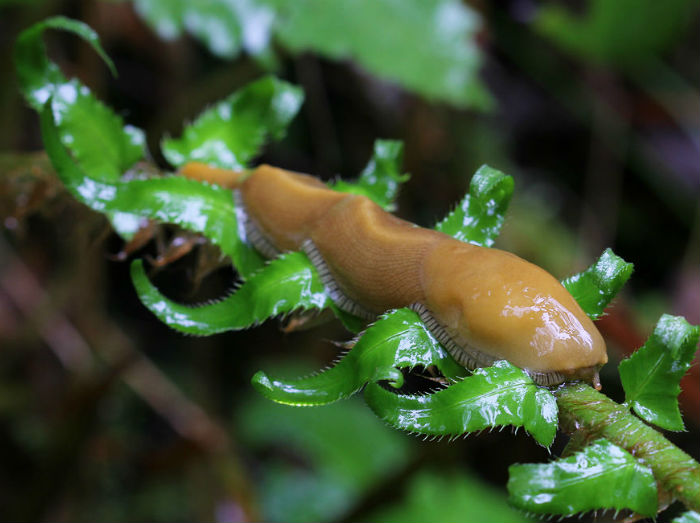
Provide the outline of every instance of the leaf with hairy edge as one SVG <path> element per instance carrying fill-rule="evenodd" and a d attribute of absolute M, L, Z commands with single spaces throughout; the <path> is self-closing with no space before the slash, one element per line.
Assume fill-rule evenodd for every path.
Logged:
<path fill-rule="evenodd" d="M 44 20 L 33 25 L 21 33 L 16 40 L 13 56 L 21 90 L 27 101 L 35 110 L 39 111 L 50 97 L 55 94 L 55 88 L 65 83 L 66 79 L 56 64 L 48 59 L 42 37 L 44 31 L 48 29 L 58 29 L 70 32 L 78 36 L 91 45 L 106 64 L 114 76 L 117 74 L 113 63 L 100 44 L 98 35 L 91 27 L 79 21 L 60 16 L 56 16 Z"/>
<path fill-rule="evenodd" d="M 217 302 L 198 306 L 180 304 L 165 297 L 150 281 L 140 260 L 132 263 L 131 276 L 138 295 L 144 305 L 162 321 L 174 329 L 193 335 L 209 335 L 226 331 L 243 329 L 260 323 L 269 318 L 299 311 L 331 309 L 349 331 L 357 332 L 364 321 L 341 311 L 334 305 L 325 290 L 315 268 L 303 252 L 292 252 L 281 255 L 250 276 L 237 291 Z"/>
<path fill-rule="evenodd" d="M 242 279 L 246 279 L 260 269 L 264 264 L 264 259 L 247 241 L 244 235 L 236 231 L 240 229 L 230 191 L 176 176 L 117 183 L 114 197 L 106 202 L 106 210 L 122 211 L 140 215 L 166 223 L 172 223 L 192 231 L 201 233 L 218 246 L 225 255 L 229 256 Z"/>
<path fill-rule="evenodd" d="M 689 324 L 684 318 L 679 316 L 663 315 L 658 322 L 654 331 L 645 344 L 627 359 L 622 361 L 619 366 L 619 371 L 626 398 L 626 403 L 644 420 L 665 429 L 678 431 L 684 429 L 677 399 L 680 392 L 679 381 L 690 367 L 700 336 L 700 327 Z"/>
<path fill-rule="evenodd" d="M 606 249 L 597 261 L 583 272 L 572 276 L 562 281 L 563 286 L 569 291 L 589 317 L 594 320 L 599 318 L 603 313 L 605 309 L 630 277 L 634 267 L 632 263 L 625 262 L 610 249 Z"/>
<path fill-rule="evenodd" d="M 513 178 L 497 170 L 485 165 L 478 169 L 472 178 L 469 192 L 454 210 L 434 227 L 435 229 L 451 236 L 461 241 L 487 247 L 492 246 L 504 222 L 505 216 L 513 191 L 514 185 Z"/>
<path fill-rule="evenodd" d="M 122 173 L 142 157 L 144 153 L 145 141 L 143 131 L 131 126 L 124 126 L 122 119 L 109 108 L 96 99 L 84 85 L 77 80 L 67 80 L 56 64 L 48 60 L 42 36 L 46 29 L 60 29 L 74 33 L 90 44 L 105 62 L 112 72 L 116 74 L 113 64 L 100 45 L 97 34 L 88 26 L 80 22 L 63 17 L 53 17 L 32 26 L 20 34 L 14 50 L 14 59 L 21 91 L 30 105 L 39 112 L 48 99 L 52 97 L 54 116 L 59 128 L 62 143 L 70 149 L 79 165 L 92 178 L 104 181 L 118 180 Z M 63 179 L 64 184 L 70 187 L 74 180 Z"/>
<path fill-rule="evenodd" d="M 457 379 L 465 375 L 465 370 L 455 362 L 430 333 L 415 312 L 405 308 L 392 311 L 384 315 L 366 330 L 357 340 L 349 352 L 334 366 L 320 373 L 294 380 L 277 380 L 269 378 L 262 370 L 251 379 L 257 390 L 270 399 L 280 403 L 309 406 L 326 404 L 351 396 L 368 382 L 387 380 L 395 387 L 403 386 L 403 376 L 399 368 L 427 367 L 434 364 L 446 378 Z"/>
<path fill-rule="evenodd" d="M 350 181 L 338 180 L 330 184 L 333 189 L 342 192 L 364 195 L 371 199 L 385 210 L 392 211 L 396 208 L 395 201 L 401 184 L 411 177 L 407 174 L 401 174 L 400 170 L 403 156 L 403 145 L 402 141 L 382 140 L 376 140 L 374 144 L 374 154 L 360 176 L 356 181 Z"/>
<path fill-rule="evenodd" d="M 76 197 L 97 211 L 122 215 L 141 216 L 179 225 L 190 230 L 202 233 L 219 246 L 223 253 L 231 257 L 238 271 L 244 278 L 261 267 L 264 259 L 245 241 L 245 237 L 238 234 L 238 223 L 230 191 L 180 177 L 171 177 L 108 183 L 95 180 L 87 176 L 75 162 L 61 142 L 49 101 L 41 112 L 41 131 L 47 153 L 60 178 L 73 180 L 69 187 Z"/>
<path fill-rule="evenodd" d="M 493 366 L 476 370 L 473 375 L 440 391 L 425 395 L 398 395 L 384 389 L 377 384 L 369 383 L 365 390 L 365 400 L 380 418 L 397 428 L 421 434 L 437 436 L 457 436 L 462 434 L 505 425 L 522 426 L 543 446 L 550 446 L 556 433 L 558 411 L 556 401 L 549 391 L 539 387 L 521 370 L 506 361 L 496 361 Z"/>
<path fill-rule="evenodd" d="M 148 279 L 141 260 L 132 262 L 132 280 L 142 303 L 163 322 L 174 329 L 190 334 L 206 335 L 233 330 L 239 330 L 261 323 L 269 318 L 300 310 L 328 308 L 330 300 L 306 255 L 301 252 L 293 252 L 282 255 L 248 278 L 238 290 L 223 300 L 211 304 L 195 307 L 179 304 L 163 296 Z"/>
<path fill-rule="evenodd" d="M 598 439 L 574 455 L 545 464 L 517 464 L 509 467 L 509 480 L 507 486 L 510 504 L 528 512 L 569 516 L 573 514 L 597 509 L 630 510 L 649 517 L 656 514 L 658 505 L 656 484 L 651 469 L 643 465 L 628 452 L 605 439 Z"/>
<path fill-rule="evenodd" d="M 247 85 L 205 111 L 190 125 L 185 128 L 182 137 L 165 139 L 162 143 L 163 153 L 168 161 L 178 167 L 188 162 L 201 162 L 222 168 L 235 169 L 245 169 L 269 137 L 278 140 L 282 138 L 290 121 L 294 118 L 300 107 L 304 97 L 301 89 L 281 80 L 268 76 Z"/>
<path fill-rule="evenodd" d="M 700 523 L 700 513 L 692 510 L 689 510 L 680 515 L 673 519 L 671 523 Z"/>
<path fill-rule="evenodd" d="M 61 142 L 72 151 L 74 157 L 84 172 L 89 173 L 90 178 L 101 181 L 115 181 L 130 167 L 144 155 L 145 139 L 141 130 L 131 126 L 124 126 L 122 119 L 109 108 L 96 99 L 82 83 L 75 79 L 67 80 L 58 67 L 48 59 L 42 37 L 44 31 L 48 29 L 60 29 L 74 33 L 90 44 L 105 62 L 111 71 L 116 74 L 113 64 L 100 45 L 97 34 L 86 24 L 63 17 L 53 17 L 32 26 L 21 33 L 14 48 L 14 60 L 21 91 L 30 105 L 39 112 L 48 100 L 52 99 L 52 106 Z M 139 229 L 140 217 L 125 213 L 107 213 L 115 229 L 123 237 L 128 238 Z M 63 184 L 77 197 L 89 205 L 81 196 L 79 186 L 83 181 L 83 176 L 74 179 L 60 174 Z"/>

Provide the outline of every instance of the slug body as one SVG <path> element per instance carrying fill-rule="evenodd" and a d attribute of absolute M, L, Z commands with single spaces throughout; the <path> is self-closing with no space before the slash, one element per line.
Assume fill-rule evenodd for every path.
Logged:
<path fill-rule="evenodd" d="M 393 308 L 412 307 L 457 361 L 469 368 L 487 366 L 496 360 L 505 359 L 525 370 L 538 384 L 551 385 L 574 379 L 597 380 L 597 371 L 607 360 L 605 344 L 599 332 L 565 288 L 546 271 L 510 253 L 468 244 L 436 231 L 422 228 L 387 213 L 367 197 L 333 191 L 316 178 L 264 165 L 247 174 L 216 169 L 197 164 L 189 164 L 182 169 L 183 176 L 210 181 L 235 189 L 237 201 L 244 208 L 248 238 L 264 255 L 271 257 L 283 251 L 305 250 L 318 269 L 331 296 L 339 307 L 351 313 L 369 318 Z"/>

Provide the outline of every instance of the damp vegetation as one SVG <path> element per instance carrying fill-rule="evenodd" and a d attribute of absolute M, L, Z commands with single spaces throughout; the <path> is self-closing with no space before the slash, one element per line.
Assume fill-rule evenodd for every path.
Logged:
<path fill-rule="evenodd" d="M 556 439 L 569 442 L 563 452 L 546 463 L 511 464 L 506 488 L 510 505 L 533 516 L 569 516 L 609 511 L 610 517 L 654 517 L 678 500 L 686 512 L 675 521 L 697 521 L 700 517 L 700 465 L 665 437 L 663 431 L 685 430 L 678 402 L 680 380 L 689 369 L 697 348 L 700 329 L 679 316 L 661 315 L 651 336 L 633 355 L 619 363 L 618 370 L 625 397 L 620 404 L 585 382 L 557 379 L 552 386 L 503 359 L 470 371 L 453 358 L 455 354 L 416 307 L 388 310 L 369 320 L 340 305 L 307 251 L 284 252 L 269 260 L 259 251 L 245 226 L 246 215 L 230 190 L 221 184 L 188 179 L 177 172 L 191 162 L 240 171 L 256 168 L 255 160 L 269 142 L 282 140 L 305 100 L 303 89 L 270 75 L 254 81 L 205 109 L 175 137 L 163 138 L 160 151 L 175 170 L 164 173 L 149 157 L 144 133 L 102 102 L 78 78 L 68 78 L 46 54 L 43 34 L 49 29 L 72 32 L 93 48 L 114 74 L 118 73 L 91 27 L 69 18 L 53 17 L 27 28 L 16 41 L 14 58 L 21 94 L 38 115 L 44 148 L 61 182 L 74 198 L 106 217 L 134 257 L 130 264 L 134 292 L 157 319 L 183 334 L 202 336 L 253 328 L 268 320 L 283 319 L 288 330 L 311 327 L 321 320 L 339 320 L 348 332 L 340 357 L 330 367 L 294 378 L 283 378 L 272 368 L 262 368 L 252 376 L 252 388 L 270 401 L 297 407 L 301 417 L 310 409 L 360 396 L 375 415 L 395 429 L 430 439 L 478 438 L 483 431 L 524 431 L 541 446 L 552 450 Z M 152 281 L 138 251 L 151 224 L 173 224 L 198 235 L 217 248 L 236 273 L 235 290 L 217 300 L 196 305 L 179 303 L 165 295 Z M 469 191 L 433 229 L 462 242 L 492 248 L 506 220 L 506 212 L 519 181 L 493 167 L 483 166 L 472 175 Z M 335 180 L 326 185 L 332 191 L 364 195 L 383 209 L 394 210 L 400 186 L 411 182 L 402 169 L 403 143 L 393 140 L 377 140 L 365 167 L 354 180 Z M 560 281 L 590 320 L 598 320 L 633 274 L 633 263 L 606 249 L 583 271 Z M 459 88 L 460 103 L 490 104 L 480 85 Z M 297 28 L 285 26 L 277 29 L 285 46 L 299 46 Z M 136 2 L 145 19 L 154 21 L 157 2 Z M 181 14 L 173 13 L 173 27 L 182 32 Z M 427 90 L 418 78 L 405 80 Z M 405 74 L 399 67 L 388 76 Z M 451 91 L 437 95 L 458 97 Z"/>

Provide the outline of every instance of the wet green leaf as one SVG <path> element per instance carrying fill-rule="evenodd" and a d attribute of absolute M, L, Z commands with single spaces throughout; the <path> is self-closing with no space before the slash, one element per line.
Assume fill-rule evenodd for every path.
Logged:
<path fill-rule="evenodd" d="M 86 87 L 74 80 L 61 85 L 56 91 L 56 95 L 52 100 L 52 106 L 60 131 L 62 143 L 70 149 L 76 161 L 89 176 L 95 180 L 116 181 L 137 161 L 144 156 L 145 139 L 142 131 L 132 126 L 124 125 L 122 119 L 109 108 L 94 98 Z"/>
<path fill-rule="evenodd" d="M 606 308 L 629 278 L 633 271 L 633 264 L 626 262 L 621 258 L 613 253 L 612 249 L 606 249 L 597 261 L 583 272 L 572 276 L 562 281 L 563 286 L 570 292 L 587 315 L 594 320 L 599 318 Z"/>
<path fill-rule="evenodd" d="M 685 512 L 672 520 L 672 523 L 700 523 L 700 513 L 692 510 L 688 510 L 690 511 Z"/>
<path fill-rule="evenodd" d="M 393 426 L 416 433 L 437 436 L 457 436 L 462 434 L 505 425 L 522 426 L 542 445 L 549 446 L 554 438 L 557 426 L 557 407 L 555 399 L 547 389 L 540 388 L 521 370 L 506 361 L 498 361 L 491 367 L 476 370 L 473 375 L 440 391 L 425 395 L 398 395 L 384 389 L 378 384 L 368 384 L 365 390 L 365 399 L 377 415 Z"/>
<path fill-rule="evenodd" d="M 627 402 L 641 418 L 662 428 L 676 431 L 684 429 L 677 399 L 680 392 L 679 381 L 690 367 L 700 336 L 700 327 L 691 325 L 682 317 L 678 316 L 663 315 L 657 324 L 654 331 L 645 344 L 627 359 L 622 361 L 618 367 Z"/>
<path fill-rule="evenodd" d="M 74 33 L 90 44 L 105 62 L 112 72 L 116 74 L 113 64 L 100 45 L 97 34 L 88 26 L 80 22 L 63 17 L 53 17 L 32 26 L 19 35 L 14 51 L 14 59 L 21 91 L 30 105 L 39 112 L 50 97 L 62 143 L 70 149 L 75 159 L 87 175 L 95 180 L 109 181 L 116 180 L 132 165 L 143 156 L 145 140 L 142 131 L 134 127 L 124 125 L 120 117 L 94 97 L 87 87 L 77 80 L 67 80 L 58 67 L 48 59 L 42 36 L 47 29 L 59 29 Z M 74 188 L 75 179 L 63 178 L 64 184 L 70 189 Z"/>
<path fill-rule="evenodd" d="M 301 310 L 328 308 L 330 300 L 323 287 L 315 270 L 303 252 L 293 252 L 282 255 L 248 278 L 238 290 L 220 301 L 196 307 L 176 303 L 162 295 L 148 279 L 142 262 L 138 260 L 132 263 L 132 280 L 142 303 L 162 321 L 170 327 L 189 334 L 208 335 L 233 330 L 239 330 L 256 325 L 270 318 Z"/>
<path fill-rule="evenodd" d="M 55 94 L 56 89 L 68 81 L 56 64 L 48 59 L 45 46 L 42 40 L 43 33 L 48 29 L 57 29 L 70 32 L 78 36 L 91 45 L 104 61 L 112 73 L 116 75 L 114 64 L 101 46 L 98 35 L 94 30 L 84 23 L 61 16 L 56 16 L 44 20 L 33 25 L 21 33 L 16 40 L 13 56 L 21 91 L 27 101 L 35 110 L 39 111 L 50 97 Z"/>
<path fill-rule="evenodd" d="M 368 197 L 388 212 L 396 209 L 395 201 L 401 184 L 411 177 L 407 174 L 401 174 L 401 167 L 403 155 L 403 142 L 388 140 L 376 140 L 374 146 L 374 154 L 358 179 L 351 182 L 339 180 L 332 183 L 331 187 L 337 191 L 363 195 Z"/>
<path fill-rule="evenodd" d="M 494 103 L 477 76 L 482 59 L 474 38 L 481 25 L 478 15 L 466 5 L 455 0 L 410 0 L 398 4 L 393 0 L 343 0 L 332 2 L 320 2 L 316 0 L 298 0 L 294 2 L 275 0 L 251 0 L 236 2 L 225 0 L 208 0 L 197 3 L 167 0 L 135 0 L 135 8 L 162 37 L 171 39 L 185 30 L 199 39 L 216 55 L 231 58 L 242 50 L 269 62 L 270 44 L 273 38 L 283 47 L 298 53 L 311 51 L 335 60 L 354 60 L 369 72 L 429 98 L 444 101 L 455 105 L 488 108 Z M 391 26 L 387 27 L 386 20 L 392 20 Z"/>
<path fill-rule="evenodd" d="M 451 236 L 461 241 L 487 247 L 492 246 L 499 233 L 505 219 L 505 215 L 513 192 L 514 184 L 512 177 L 488 166 L 482 166 L 474 175 L 470 183 L 470 191 L 451 213 L 436 225 L 435 229 Z"/>
<path fill-rule="evenodd" d="M 563 459 L 559 459 L 548 464 L 516 464 L 509 468 L 508 490 L 511 504 L 523 510 L 539 514 L 571 515 L 596 509 L 628 509 L 643 515 L 650 516 L 656 514 L 658 502 L 656 485 L 652 471 L 623 449 L 604 439 L 600 439 L 593 442 L 581 451 Z"/>
<path fill-rule="evenodd" d="M 231 257 L 243 278 L 262 266 L 263 260 L 253 248 L 242 241 L 240 234 L 236 234 L 238 224 L 230 191 L 200 183 L 180 177 L 169 177 L 138 180 L 107 182 L 91 179 L 76 163 L 61 142 L 49 101 L 41 113 L 41 126 L 42 136 L 47 153 L 60 177 L 71 181 L 69 187 L 76 197 L 97 211 L 112 214 L 121 218 L 139 216 L 179 225 L 190 230 L 202 233 L 221 248 L 222 252 Z"/>
<path fill-rule="evenodd" d="M 162 143 L 163 152 L 167 160 L 176 166 L 195 161 L 230 169 L 243 169 L 249 166 L 249 162 L 259 153 L 261 148 L 268 139 L 279 140 L 284 136 L 287 126 L 297 113 L 303 100 L 303 90 L 270 75 L 247 85 L 205 111 L 190 125 L 185 128 L 182 137 L 165 139 Z"/>
<path fill-rule="evenodd" d="M 464 369 L 456 363 L 428 331 L 416 313 L 408 309 L 398 309 L 385 314 L 359 337 L 349 352 L 334 366 L 322 372 L 307 377 L 291 380 L 272 379 L 264 372 L 258 372 L 253 378 L 253 384 L 259 392 L 276 402 L 297 405 L 318 405 L 330 403 L 351 396 L 367 383 L 387 379 L 395 388 L 403 385 L 403 376 L 399 368 L 427 367 L 434 364 L 447 378 L 456 379 L 465 375 Z"/>
<path fill-rule="evenodd" d="M 591 0 L 584 15 L 570 12 L 563 5 L 554 3 L 545 5 L 536 19 L 533 27 L 555 42 L 563 49 L 576 56 L 599 63 L 629 69 L 652 63 L 659 54 L 673 44 L 684 32 L 697 9 L 697 3 L 693 0 L 669 0 L 662 3 L 651 0 Z"/>

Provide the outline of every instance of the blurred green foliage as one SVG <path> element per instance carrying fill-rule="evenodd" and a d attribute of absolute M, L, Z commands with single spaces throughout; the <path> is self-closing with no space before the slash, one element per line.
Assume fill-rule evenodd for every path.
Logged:
<path fill-rule="evenodd" d="M 435 516 L 436 499 L 440 502 L 440 520 L 446 523 L 470 522 L 514 523 L 529 520 L 523 513 L 510 507 L 504 503 L 504 497 L 502 493 L 490 487 L 482 481 L 463 470 L 430 469 L 429 467 L 414 475 L 407 486 L 401 503 L 381 509 L 367 517 L 367 521 L 381 523 L 403 523 L 409 521 L 431 521 Z"/>
<path fill-rule="evenodd" d="M 535 21 L 534 27 L 564 50 L 576 56 L 599 64 L 613 66 L 627 71 L 646 67 L 668 49 L 688 27 L 693 15 L 698 10 L 698 3 L 694 0 L 668 0 L 661 2 L 650 0 L 592 0 L 586 5 L 584 14 L 570 12 L 564 5 L 552 3 L 546 5 L 539 13 Z"/>
<path fill-rule="evenodd" d="M 491 118 L 450 111 L 415 99 L 397 101 L 394 91 L 342 61 L 347 57 L 373 73 L 353 47 L 365 44 L 351 34 L 345 53 L 335 54 L 336 33 L 314 30 L 315 17 L 302 20 L 311 35 L 297 35 L 280 13 L 256 8 L 240 15 L 211 1 L 185 23 L 181 3 L 150 2 L 151 9 L 170 9 L 170 31 L 159 14 L 157 25 L 170 38 L 184 30 L 232 57 L 242 48 L 296 83 L 324 86 L 290 130 L 288 143 L 268 149 L 264 161 L 327 174 L 358 172 L 376 135 L 407 138 L 406 163 L 414 178 L 402 194 L 401 211 L 431 224 L 464 189 L 465 173 L 488 161 L 521 178 L 499 245 L 523 253 L 561 275 L 591 258 L 576 251 L 601 252 L 600 245 L 581 245 L 565 221 L 576 224 L 584 178 L 595 188 L 588 205 L 619 203 L 619 232 L 607 244 L 638 266 L 632 290 L 636 317 L 659 316 L 645 310 L 637 289 L 655 288 L 659 309 L 667 309 L 671 294 L 659 284 L 682 276 L 682 252 L 688 264 L 697 258 L 686 244 L 698 189 L 679 173 L 689 154 L 679 144 L 673 116 L 694 114 L 682 104 L 697 92 L 697 65 L 682 54 L 696 49 L 697 19 L 692 2 L 671 2 L 666 10 L 643 2 L 630 9 L 625 2 L 584 2 L 583 14 L 557 14 L 548 4 L 530 20 L 517 14 L 526 2 L 509 1 L 484 7 L 481 45 L 490 89 L 502 109 Z M 513 521 L 501 495 L 487 496 L 489 481 L 501 491 L 506 467 L 515 461 L 543 460 L 543 452 L 525 438 L 495 434 L 467 440 L 460 444 L 423 446 L 387 429 L 381 441 L 397 440 L 410 449 L 392 464 L 395 475 L 358 490 L 343 474 L 353 467 L 323 467 L 320 454 L 337 464 L 340 458 L 312 451 L 316 436 L 297 426 L 297 445 L 286 450 L 285 429 L 277 443 L 238 445 L 240 422 L 226 432 L 236 443 L 235 451 L 211 451 L 157 410 L 146 407 L 149 398 L 114 385 L 88 392 L 72 372 L 59 366 L 40 332 L 54 333 L 53 340 L 71 339 L 60 320 L 65 311 L 85 336 L 95 324 L 101 338 L 87 349 L 96 353 L 121 337 L 105 327 L 102 317 L 114 317 L 179 388 L 216 417 L 230 418 L 230 401 L 248 387 L 249 370 L 263 367 L 258 354 L 312 354 L 315 367 L 333 356 L 318 345 L 321 337 L 337 338 L 338 333 L 278 337 L 266 330 L 210 340 L 181 339 L 154 327 L 133 299 L 126 268 L 105 267 L 103 257 L 83 248 L 94 241 L 101 222 L 72 204 L 49 179 L 34 186 L 16 184 L 14 160 L 0 163 L 3 218 L 10 247 L 0 243 L 0 335 L 5 355 L 0 366 L 1 505 L 8 519 L 101 520 L 239 520 L 254 513 L 245 502 L 257 498 L 265 514 L 269 484 L 304 496 L 300 484 L 328 490 L 336 518 L 378 520 Z M 261 72 L 240 59 L 221 65 L 202 56 L 183 40 L 171 45 L 160 44 L 123 13 L 129 8 L 106 2 L 79 7 L 44 1 L 27 3 L 2 2 L 0 46 L 43 14 L 39 8 L 82 14 L 103 35 L 120 71 L 119 79 L 99 80 L 107 70 L 70 46 L 55 53 L 61 65 L 75 61 L 74 71 L 116 110 L 103 119 L 107 105 L 83 103 L 75 114 L 85 121 L 119 119 L 136 121 L 154 137 L 179 133 L 181 120 L 202 102 L 212 103 Z M 589 142 L 603 141 L 611 150 L 620 145 L 587 119 L 572 121 L 570 114 L 590 116 L 590 103 L 610 95 L 587 77 L 592 62 L 617 94 L 610 119 L 628 124 L 633 148 L 612 162 L 625 190 L 616 195 L 590 177 L 600 164 L 589 165 Z M 34 116 L 21 111 L 5 53 L 0 58 L 0 103 L 7 125 L 0 133 L 0 147 L 24 150 L 40 147 Z M 41 277 L 46 290 L 40 309 L 20 309 L 10 292 L 22 288 L 25 305 L 33 296 L 13 268 L 21 258 Z M 283 49 L 275 55 L 242 35 L 268 14 L 290 33 L 268 37 Z M 614 77 L 618 70 L 654 70 L 662 62 L 686 76 L 688 83 L 670 82 L 668 74 L 652 74 L 652 83 L 631 86 Z M 189 271 L 170 267 L 156 277 L 170 295 L 190 300 Z M 397 78 L 376 69 L 375 73 L 419 93 L 464 105 L 470 90 L 449 96 L 439 84 L 425 88 Z M 425 19 L 413 21 L 423 31 L 398 33 L 391 53 L 410 52 L 419 64 Z M 329 417 L 346 439 L 357 421 L 350 408 L 381 425 L 353 402 L 332 405 L 340 414 Z M 83 414 L 71 416 L 73 388 L 97 399 L 77 413 L 100 413 L 92 429 L 76 422 Z M 318 51 L 318 77 L 317 84 L 302 74 L 304 61 L 283 51 Z M 672 436 L 696 454 L 696 421 L 689 432 Z M 332 126 L 321 127 L 322 141 L 308 142 L 322 120 L 324 95 Z M 85 162 L 112 162 L 112 141 Z M 51 496 L 36 496 L 40 478 L 56 478 Z M 256 491 L 249 495 L 233 477 L 245 469 Z M 473 47 L 474 32 L 461 30 L 451 43 Z M 229 273 L 212 276 L 220 285 L 208 298 L 231 286 Z M 322 410 L 287 409 L 288 417 L 321 415 Z M 302 509 L 287 495 L 288 508 L 273 504 L 279 515 Z M 617 359 L 625 338 L 610 338 L 611 356 Z M 469 54 L 451 47 L 449 63 L 456 64 Z M 348 454 L 356 459 L 371 469 L 374 454 Z M 250 401 L 262 412 L 281 407 L 256 399 Z M 623 295 L 609 320 L 620 321 L 617 313 L 630 303 Z M 56 435 L 69 433 L 84 439 L 80 446 Z M 532 37 L 533 29 L 548 37 L 545 47 Z M 23 176 L 39 177 L 38 166 L 21 170 Z M 377 52 L 383 68 L 396 56 Z M 640 150 L 638 138 L 657 138 L 660 129 L 665 141 L 645 141 Z M 323 156 L 330 144 L 339 148 L 338 156 Z M 673 103 L 658 106 L 670 88 Z M 620 394 L 615 383 L 605 382 L 605 390 Z M 231 454 L 244 456 L 244 466 L 231 461 Z M 328 485 L 318 486 L 317 465 Z M 274 470 L 291 481 L 275 483 Z M 119 368 L 112 360 L 102 359 L 101 366 Z M 694 522 L 698 515 L 690 510 L 682 517 Z M 695 280 L 682 279 L 684 288 L 694 288 Z M 218 15 L 220 32 L 209 31 Z M 462 471 L 470 466 L 477 471 L 473 478 Z M 181 189 L 201 197 L 193 185 Z M 323 420 L 308 423 L 317 431 Z M 174 126 L 162 123 L 166 112 Z M 571 61 L 558 61 L 558 50 Z M 678 313 L 683 302 L 673 297 Z M 298 376 L 287 368 L 280 375 Z M 310 40 L 323 33 L 325 42 Z M 398 62 L 395 73 L 409 62 Z"/>
<path fill-rule="evenodd" d="M 271 453 L 261 472 L 263 519 L 271 521 L 317 521 L 334 519 L 347 512 L 375 486 L 388 479 L 410 459 L 412 448 L 409 442 L 377 421 L 368 409 L 359 402 L 350 401 L 313 409 L 296 409 L 270 402 L 261 397 L 256 397 L 243 404 L 234 421 L 239 426 L 242 442 L 258 452 L 266 450 Z M 297 455 L 294 461 L 284 456 Z M 362 456 L 372 456 L 372 459 L 358 459 Z M 277 370 L 284 375 L 285 369 Z"/>
<path fill-rule="evenodd" d="M 489 107 L 494 102 L 476 75 L 481 61 L 474 37 L 480 25 L 479 16 L 466 5 L 454 0 L 415 0 L 400 2 L 394 0 L 334 1 L 301 0 L 292 2 L 276 0 L 250 0 L 235 2 L 224 0 L 209 0 L 195 4 L 180 0 L 134 0 L 135 8 L 163 38 L 173 38 L 186 30 L 204 43 L 213 54 L 232 59 L 243 50 L 265 61 L 270 61 L 271 46 L 273 39 L 292 52 L 311 51 L 336 60 L 352 59 L 371 73 L 394 82 L 425 97 L 441 100 L 460 106 Z"/>

